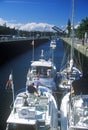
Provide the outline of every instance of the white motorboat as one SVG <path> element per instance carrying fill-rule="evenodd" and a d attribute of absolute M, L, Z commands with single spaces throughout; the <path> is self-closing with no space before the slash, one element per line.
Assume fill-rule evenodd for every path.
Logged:
<path fill-rule="evenodd" d="M 88 81 L 88 74 L 87 77 L 81 77 L 81 79 L 74 81 L 73 81 L 72 85 L 71 92 L 67 93 L 63 98 L 61 104 L 60 110 L 61 114 L 61 130 L 88 130 L 88 91 L 87 87 Z"/>
<path fill-rule="evenodd" d="M 7 122 L 7 125 L 6 130 L 30 130 L 28 129 L 35 130 L 57 130 L 58 128 L 58 110 L 55 98 L 54 97 L 52 94 L 52 92 L 48 87 L 41 85 L 39 85 L 38 88 L 38 94 L 29 93 L 26 88 L 24 90 L 20 91 L 19 92 L 16 96 L 15 101 L 13 97 L 13 107 L 11 112 L 6 122 Z M 12 84 L 12 88 L 13 88 L 13 84 Z M 14 82 L 10 82 L 12 83 L 13 83 Z"/>
<path fill-rule="evenodd" d="M 49 59 L 50 60 L 46 60 L 44 57 L 43 51 L 42 49 L 41 55 L 41 59 L 40 59 L 36 61 L 32 61 L 31 66 L 28 71 L 27 78 L 26 86 L 28 86 L 30 84 L 31 80 L 37 81 L 36 80 L 36 78 L 40 80 L 39 81 L 41 84 L 46 86 L 50 88 L 51 89 L 56 89 L 56 81 L 55 83 L 57 72 L 56 71 L 56 67 L 53 62 L 53 61 Z"/>
<path fill-rule="evenodd" d="M 52 41 L 51 39 L 50 46 L 53 50 L 54 49 L 56 48 L 56 40 L 54 38 Z"/>

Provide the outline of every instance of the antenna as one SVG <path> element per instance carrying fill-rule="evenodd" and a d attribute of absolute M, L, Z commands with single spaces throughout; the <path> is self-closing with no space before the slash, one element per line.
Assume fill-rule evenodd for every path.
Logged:
<path fill-rule="evenodd" d="M 41 59 L 45 58 L 44 57 L 44 50 L 41 50 Z"/>

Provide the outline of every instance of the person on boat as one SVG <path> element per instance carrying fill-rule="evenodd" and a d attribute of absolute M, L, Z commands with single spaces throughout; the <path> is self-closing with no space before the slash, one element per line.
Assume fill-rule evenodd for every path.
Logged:
<path fill-rule="evenodd" d="M 38 94 L 38 92 L 36 88 L 34 86 L 34 82 L 31 82 L 27 87 L 27 91 L 32 94 Z"/>
<path fill-rule="evenodd" d="M 47 72 L 47 77 L 51 77 L 51 69 L 48 69 Z"/>
<path fill-rule="evenodd" d="M 39 78 L 39 77 L 38 75 L 34 81 L 34 85 L 37 90 L 38 90 L 38 87 L 40 83 Z"/>

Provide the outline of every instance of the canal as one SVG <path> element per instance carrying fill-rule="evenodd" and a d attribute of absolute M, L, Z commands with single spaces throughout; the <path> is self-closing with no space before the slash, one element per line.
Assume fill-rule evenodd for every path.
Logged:
<path fill-rule="evenodd" d="M 33 51 L 29 49 L 30 50 L 22 54 L 15 57 L 9 61 L 2 65 L 0 65 L 0 130 L 5 130 L 6 124 L 6 120 L 8 116 L 10 113 L 10 106 L 12 102 L 12 94 L 11 92 L 7 92 L 6 88 L 5 90 L 7 79 L 8 81 L 9 75 L 12 71 L 13 75 L 13 77 L 15 92 L 21 88 L 25 87 L 26 82 L 26 78 L 27 72 L 30 66 L 30 63 L 32 59 L 32 55 Z M 55 50 L 54 51 L 54 62 L 57 68 L 57 71 L 59 71 L 64 52 L 64 47 L 61 40 L 58 40 L 57 42 L 57 46 Z M 49 58 L 51 54 L 50 47 L 50 41 L 40 45 L 34 49 L 34 59 L 37 60 L 40 58 L 41 51 L 43 48 L 44 52 L 45 58 Z"/>

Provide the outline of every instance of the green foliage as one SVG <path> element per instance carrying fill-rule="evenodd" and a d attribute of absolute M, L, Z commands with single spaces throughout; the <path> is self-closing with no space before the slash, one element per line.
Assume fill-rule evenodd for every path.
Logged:
<path fill-rule="evenodd" d="M 36 31 L 29 31 L 31 32 L 27 31 L 25 31 L 14 29 L 16 28 L 11 29 L 11 28 L 6 26 L 6 24 L 2 25 L 4 26 L 0 26 L 0 35 L 8 35 L 15 36 L 28 37 L 37 37 L 46 36 L 50 36 L 50 37 L 56 34 L 54 33 L 56 32 L 50 32 Z"/>
<path fill-rule="evenodd" d="M 79 38 L 83 38 L 85 34 L 86 31 L 88 34 L 88 17 L 84 18 L 86 19 L 82 19 L 82 21 L 78 27 L 76 31 L 76 36 Z"/>
<path fill-rule="evenodd" d="M 16 28 L 11 29 L 8 27 L 4 26 L 0 26 L 0 35 L 12 35 L 10 34 L 15 35 L 17 33 L 15 29 Z"/>

